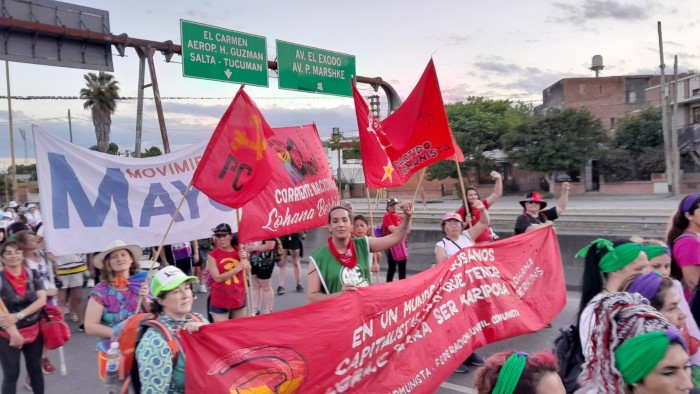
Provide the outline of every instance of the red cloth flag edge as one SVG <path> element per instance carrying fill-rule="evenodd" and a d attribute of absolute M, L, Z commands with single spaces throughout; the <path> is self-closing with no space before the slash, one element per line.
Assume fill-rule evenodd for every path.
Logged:
<path fill-rule="evenodd" d="M 385 148 L 389 143 L 383 130 L 381 124 L 369 110 L 364 100 L 356 88 L 354 81 L 351 80 L 361 146 L 360 149 L 361 153 L 366 186 L 371 188 L 394 187 L 403 185 L 406 181 L 394 168 Z"/>
<path fill-rule="evenodd" d="M 271 154 L 267 148 L 267 139 L 274 134 L 253 101 L 245 92 L 241 86 L 216 128 L 193 176 L 192 185 L 217 202 L 230 207 L 239 208 L 256 196 L 267 184 L 269 180 Z"/>

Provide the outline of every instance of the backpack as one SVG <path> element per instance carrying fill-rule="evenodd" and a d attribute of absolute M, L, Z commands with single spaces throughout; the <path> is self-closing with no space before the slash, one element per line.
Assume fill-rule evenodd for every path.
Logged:
<path fill-rule="evenodd" d="M 582 366 L 585 360 L 583 354 L 577 325 L 572 325 L 566 329 L 559 328 L 560 334 L 555 341 L 554 353 L 558 360 L 559 364 L 559 369 L 558 373 L 561 378 L 567 393 L 570 394 L 576 391 L 579 387 L 577 379 L 582 371 Z"/>
<path fill-rule="evenodd" d="M 135 360 L 135 352 L 141 339 L 149 327 L 151 327 L 159 331 L 165 340 L 172 353 L 172 369 L 174 370 L 177 364 L 181 347 L 179 338 L 171 332 L 165 324 L 157 320 L 155 315 L 151 313 L 141 313 L 129 317 L 115 328 L 111 340 L 118 342 L 121 355 L 119 370 L 119 380 L 123 383 L 120 393 L 127 393 L 130 386 L 137 393 L 141 392 L 141 388 L 138 371 L 138 366 Z M 198 316 L 192 314 L 193 320 L 197 322 L 203 321 Z"/>

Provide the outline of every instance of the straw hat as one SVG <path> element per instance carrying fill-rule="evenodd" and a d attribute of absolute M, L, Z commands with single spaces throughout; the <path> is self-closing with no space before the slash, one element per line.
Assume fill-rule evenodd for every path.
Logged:
<path fill-rule="evenodd" d="M 93 259 L 93 263 L 95 267 L 99 269 L 103 269 L 104 265 L 104 260 L 107 255 L 116 250 L 123 249 L 127 249 L 132 255 L 132 257 L 136 262 L 142 254 L 142 248 L 137 245 L 127 245 L 124 241 L 120 240 L 114 240 L 109 243 L 105 248 L 103 252 L 97 254 Z"/>

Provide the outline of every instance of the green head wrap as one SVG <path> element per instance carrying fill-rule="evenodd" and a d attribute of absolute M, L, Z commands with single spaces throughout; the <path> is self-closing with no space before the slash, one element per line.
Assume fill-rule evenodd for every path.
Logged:
<path fill-rule="evenodd" d="M 611 241 L 599 238 L 595 240 L 588 246 L 580 250 L 576 255 L 576 257 L 585 257 L 591 246 L 595 246 L 598 250 L 607 249 L 609 252 L 600 260 L 599 265 L 601 271 L 605 273 L 610 273 L 622 269 L 636 259 L 643 250 L 641 245 L 634 243 L 628 243 L 615 247 Z"/>
<path fill-rule="evenodd" d="M 499 372 L 497 383 L 492 391 L 493 394 L 513 394 L 514 391 L 518 383 L 525 366 L 528 355 L 524 353 L 516 352 L 511 355 L 506 361 Z"/>
<path fill-rule="evenodd" d="M 654 258 L 662 255 L 669 252 L 669 249 L 665 247 L 658 245 L 647 245 L 642 247 L 647 256 L 650 260 Z"/>
<path fill-rule="evenodd" d="M 656 366 L 663 358 L 671 341 L 668 335 L 664 332 L 652 332 L 634 337 L 624 342 L 615 352 L 615 366 L 620 372 L 623 378 L 627 384 L 634 384 L 645 378 Z"/>

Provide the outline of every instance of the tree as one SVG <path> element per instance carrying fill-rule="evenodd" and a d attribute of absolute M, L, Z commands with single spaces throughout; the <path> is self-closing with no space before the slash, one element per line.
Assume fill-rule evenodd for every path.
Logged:
<path fill-rule="evenodd" d="M 29 181 L 34 181 L 38 179 L 37 176 L 36 164 L 25 165 L 17 164 L 16 167 L 16 174 L 29 174 L 31 175 L 29 179 Z M 13 166 L 11 164 L 8 169 L 8 174 L 11 174 Z"/>
<path fill-rule="evenodd" d="M 162 153 L 160 149 L 156 146 L 152 146 L 144 152 L 141 156 L 142 158 L 149 157 L 159 156 L 163 154 Z"/>
<path fill-rule="evenodd" d="M 500 138 L 507 132 L 517 125 L 521 124 L 523 120 L 529 117 L 530 111 L 528 107 L 521 103 L 516 103 L 506 100 L 490 100 L 479 97 L 469 97 L 466 102 L 446 105 L 445 107 L 449 122 L 457 143 L 463 152 L 466 160 L 459 165 L 463 174 L 471 174 L 470 170 L 479 168 L 491 170 L 495 163 L 484 154 L 486 152 L 502 148 Z M 450 177 L 457 178 L 457 170 L 453 161 L 441 161 L 429 167 L 427 174 L 428 180 Z"/>
<path fill-rule="evenodd" d="M 84 75 L 86 87 L 80 90 L 80 98 L 86 100 L 84 103 L 84 109 L 90 109 L 92 114 L 93 123 L 95 128 L 98 150 L 106 153 L 109 147 L 111 122 L 111 115 L 116 111 L 116 101 L 119 97 L 119 90 L 118 83 L 111 74 L 101 72 L 98 74 L 92 73 L 88 73 Z"/>
<path fill-rule="evenodd" d="M 113 155 L 118 155 L 119 153 L 119 149 L 117 144 L 115 143 L 109 143 L 108 148 L 105 152 L 104 150 L 103 153 L 105 153 Z M 89 148 L 90 150 L 97 151 L 101 151 L 97 145 L 94 145 Z"/>
<path fill-rule="evenodd" d="M 554 193 L 555 177 L 558 171 L 569 171 L 579 169 L 591 159 L 595 159 L 601 154 L 602 144 L 609 140 L 606 133 L 599 121 L 586 110 L 565 109 L 551 111 L 548 115 L 537 117 L 516 127 L 511 131 L 505 134 L 502 139 L 506 152 L 511 159 L 529 170 L 543 172 L 550 186 L 550 192 Z"/>
<path fill-rule="evenodd" d="M 610 182 L 620 182 L 632 180 L 649 180 L 652 173 L 665 171 L 665 161 L 663 149 L 662 117 L 660 108 L 648 108 L 635 115 L 629 115 L 618 121 L 616 132 L 611 149 L 605 155 L 601 162 L 601 171 L 606 180 Z"/>

